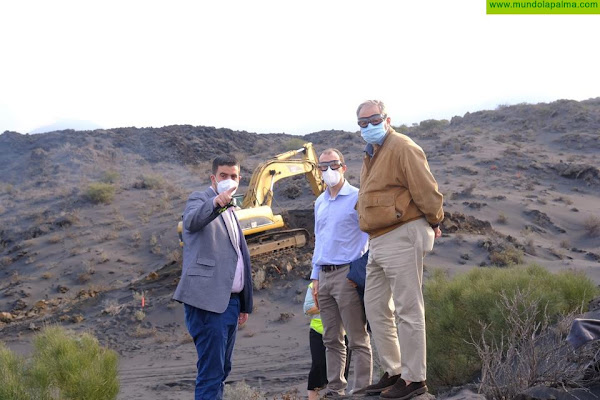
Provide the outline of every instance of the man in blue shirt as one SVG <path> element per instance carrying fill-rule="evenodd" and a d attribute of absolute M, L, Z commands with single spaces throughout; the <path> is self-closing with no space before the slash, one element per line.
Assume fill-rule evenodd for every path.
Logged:
<path fill-rule="evenodd" d="M 320 309 L 323 326 L 323 341 L 325 345 L 328 383 L 328 393 L 326 397 L 335 397 L 345 394 L 347 383 L 344 374 L 346 359 L 346 347 L 344 341 L 344 330 L 348 337 L 348 346 L 354 356 L 354 373 L 352 390 L 356 391 L 371 384 L 372 374 L 372 356 L 369 336 L 367 332 L 365 312 L 357 291 L 346 278 L 351 262 L 361 257 L 368 250 L 368 235 L 359 230 L 358 215 L 355 209 L 358 197 L 358 188 L 352 186 L 343 177 L 346 167 L 342 153 L 336 149 L 327 149 L 320 155 L 318 164 L 328 189 L 317 198 L 315 205 L 315 246 L 312 263 L 313 267 L 311 275 L 316 303 Z"/>

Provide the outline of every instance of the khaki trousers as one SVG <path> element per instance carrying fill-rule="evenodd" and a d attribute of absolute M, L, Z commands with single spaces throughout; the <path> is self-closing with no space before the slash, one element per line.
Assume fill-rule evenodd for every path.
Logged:
<path fill-rule="evenodd" d="M 370 240 L 370 250 L 367 271 L 365 295 L 365 307 L 374 340 L 380 359 L 381 366 L 391 375 L 401 374 L 404 380 L 418 382 L 426 380 L 426 348 L 425 315 L 422 287 L 423 267 L 423 257 L 433 249 L 434 233 L 425 219 L 419 219 L 405 224 L 385 234 Z"/>
<path fill-rule="evenodd" d="M 346 277 L 350 268 L 346 266 L 330 272 L 321 271 L 319 275 L 319 286 L 318 297 L 320 312 L 324 330 L 323 335 L 323 341 L 326 348 L 326 361 L 327 365 L 328 389 L 343 395 L 348 384 L 344 376 L 346 362 L 346 347 L 344 341 L 344 329 L 348 338 L 348 347 L 352 352 L 352 361 L 354 362 L 353 389 L 355 391 L 371 384 L 372 376 L 372 355 L 369 335 L 366 329 L 366 316 L 360 298 L 356 289 L 351 286 Z"/>

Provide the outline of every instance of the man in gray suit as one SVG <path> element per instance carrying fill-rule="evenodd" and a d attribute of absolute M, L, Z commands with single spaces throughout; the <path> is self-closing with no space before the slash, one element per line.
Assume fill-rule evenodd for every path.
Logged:
<path fill-rule="evenodd" d="M 210 187 L 204 191 L 193 192 L 188 199 L 183 216 L 183 265 L 181 279 L 172 298 L 184 304 L 186 326 L 195 343 L 198 355 L 195 400 L 222 400 L 224 383 L 231 369 L 231 360 L 238 325 L 244 324 L 252 310 L 252 282 L 249 252 L 241 228 L 233 210 L 232 198 L 240 181 L 240 164 L 233 156 L 219 156 L 213 161 Z"/>

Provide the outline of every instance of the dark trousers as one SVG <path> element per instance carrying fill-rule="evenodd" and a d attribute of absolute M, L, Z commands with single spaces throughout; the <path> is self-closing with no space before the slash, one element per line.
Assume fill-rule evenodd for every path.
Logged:
<path fill-rule="evenodd" d="M 309 342 L 311 354 L 311 367 L 308 379 L 308 390 L 316 390 L 324 388 L 328 382 L 327 377 L 326 348 L 324 344 L 322 335 L 311 328 L 309 335 Z M 344 375 L 347 380 L 351 359 L 351 350 L 347 347 L 348 343 L 347 336 L 344 337 L 347 351 L 346 363 Z"/>
<path fill-rule="evenodd" d="M 232 296 L 225 312 L 220 314 L 202 310 L 184 303 L 186 326 L 194 341 L 198 355 L 195 394 L 195 400 L 221 400 L 223 396 L 224 382 L 231 370 L 231 361 L 235 340 L 240 309 L 240 301 L 238 296 Z"/>

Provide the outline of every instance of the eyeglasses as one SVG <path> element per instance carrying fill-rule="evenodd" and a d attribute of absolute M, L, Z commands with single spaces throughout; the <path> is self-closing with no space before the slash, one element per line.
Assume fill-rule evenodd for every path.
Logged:
<path fill-rule="evenodd" d="M 331 161 L 323 162 L 319 162 L 318 167 L 322 172 L 326 172 L 329 167 L 333 170 L 336 170 L 343 166 L 340 160 L 333 160 Z"/>
<path fill-rule="evenodd" d="M 366 128 L 370 122 L 373 125 L 378 125 L 384 121 L 387 115 L 383 114 L 375 114 L 368 117 L 360 118 L 358 120 L 358 125 L 362 128 Z"/>

